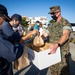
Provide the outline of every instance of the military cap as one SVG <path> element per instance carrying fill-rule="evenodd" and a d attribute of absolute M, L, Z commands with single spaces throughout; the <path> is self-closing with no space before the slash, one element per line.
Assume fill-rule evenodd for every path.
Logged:
<path fill-rule="evenodd" d="M 58 10 L 60 10 L 60 6 L 52 6 L 54 7 L 50 7 L 50 12 L 48 14 L 54 13 Z"/>

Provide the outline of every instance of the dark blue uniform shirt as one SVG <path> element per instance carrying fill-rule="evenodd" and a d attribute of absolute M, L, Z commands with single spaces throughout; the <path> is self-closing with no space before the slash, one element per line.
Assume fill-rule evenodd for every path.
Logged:
<path fill-rule="evenodd" d="M 15 32 L 9 23 L 5 23 L 7 24 L 5 25 L 4 26 L 2 29 L 3 36 L 4 34 L 5 36 L 10 42 L 15 43 L 15 42 L 18 43 L 19 43 L 19 42 L 21 38 L 20 34 L 17 32 Z"/>

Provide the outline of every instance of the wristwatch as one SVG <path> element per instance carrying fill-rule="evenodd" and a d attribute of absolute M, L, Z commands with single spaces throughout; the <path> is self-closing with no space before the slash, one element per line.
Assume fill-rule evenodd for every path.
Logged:
<path fill-rule="evenodd" d="M 58 44 L 58 47 L 62 46 L 59 44 L 61 43 L 56 43 Z"/>

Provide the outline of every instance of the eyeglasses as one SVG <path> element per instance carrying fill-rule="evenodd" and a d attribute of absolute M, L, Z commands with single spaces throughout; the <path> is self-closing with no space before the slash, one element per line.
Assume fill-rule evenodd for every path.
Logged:
<path fill-rule="evenodd" d="M 58 13 L 59 12 L 61 11 L 58 11 L 56 12 L 51 13 L 51 15 L 54 15 Z"/>

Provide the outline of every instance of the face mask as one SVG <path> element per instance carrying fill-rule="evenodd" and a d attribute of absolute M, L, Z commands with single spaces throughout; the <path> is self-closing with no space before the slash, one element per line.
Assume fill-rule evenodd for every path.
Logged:
<path fill-rule="evenodd" d="M 52 19 L 56 21 L 57 19 L 56 15 L 54 15 L 50 17 L 54 18 Z"/>
<path fill-rule="evenodd" d="M 36 24 L 39 25 L 39 23 Z"/>
<path fill-rule="evenodd" d="M 14 24 L 13 29 L 15 31 L 19 30 L 18 29 L 19 24 L 18 26 L 18 24 Z"/>
<path fill-rule="evenodd" d="M 15 25 L 12 27 L 16 28 L 20 25 L 16 24 L 13 24 Z"/>

